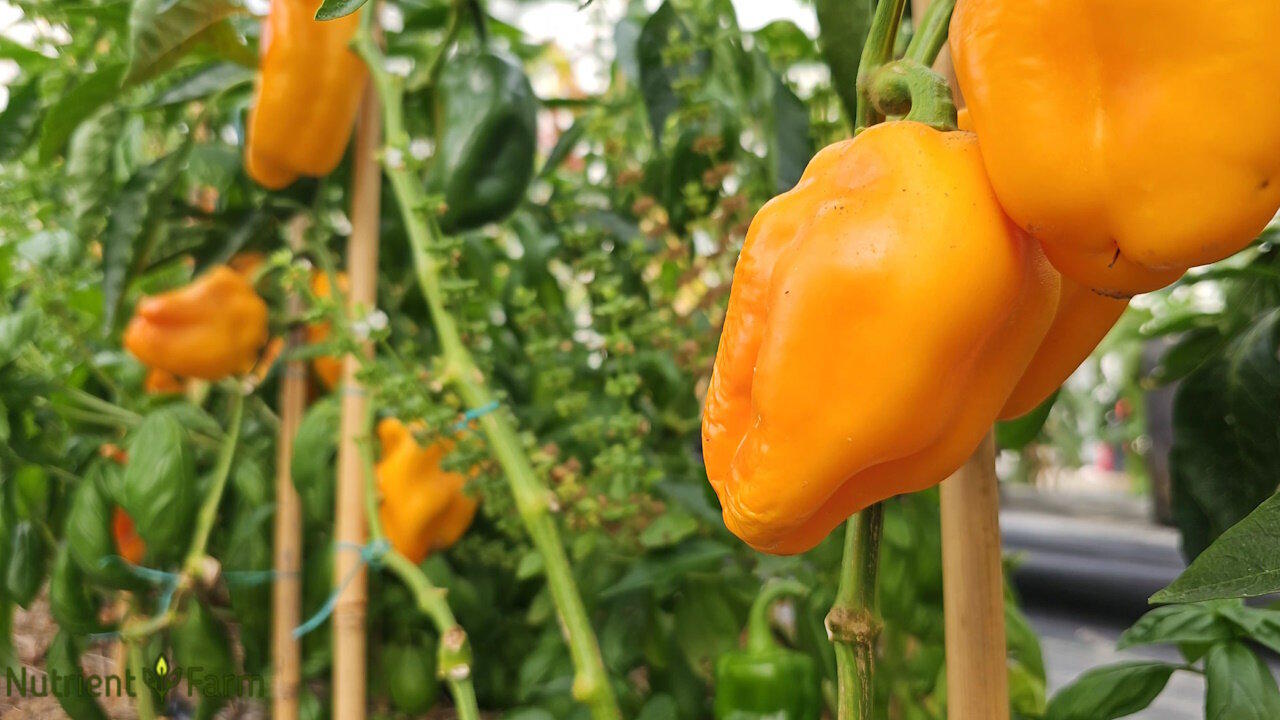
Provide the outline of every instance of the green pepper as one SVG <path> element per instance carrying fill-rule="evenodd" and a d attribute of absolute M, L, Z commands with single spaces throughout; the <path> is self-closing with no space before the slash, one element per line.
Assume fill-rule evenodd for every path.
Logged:
<path fill-rule="evenodd" d="M 226 628 L 199 599 L 187 603 L 186 611 L 182 621 L 173 628 L 170 639 L 176 663 L 185 671 L 188 683 L 204 691 L 211 687 L 222 691 L 227 690 L 226 679 L 234 674 L 235 667 Z M 215 694 L 203 695 L 195 716 L 197 720 L 209 720 L 227 702 L 227 696 L 223 691 Z"/>
<path fill-rule="evenodd" d="M 769 619 L 769 612 L 773 603 L 782 596 L 800 596 L 808 591 L 796 581 L 780 581 L 766 584 L 751 607 L 747 628 L 747 647 L 743 650 L 731 651 L 721 656 L 717 662 L 714 713 L 717 720 L 819 720 L 822 709 L 821 693 L 816 665 L 808 655 L 782 646 L 774 638 Z"/>
<path fill-rule="evenodd" d="M 436 158 L 432 168 L 432 188 L 443 195 L 445 208 L 440 216 L 441 229 L 447 233 L 461 232 L 503 219 L 520 204 L 533 175 L 536 146 L 536 99 L 527 77 L 518 61 L 505 54 L 486 51 L 448 61 L 439 79 L 436 112 Z"/>
<path fill-rule="evenodd" d="M 424 714 L 435 705 L 439 690 L 436 674 L 437 663 L 434 643 L 416 644 L 389 644 L 383 648 L 382 661 L 390 698 L 395 708 L 404 714 L 415 715 Z"/>

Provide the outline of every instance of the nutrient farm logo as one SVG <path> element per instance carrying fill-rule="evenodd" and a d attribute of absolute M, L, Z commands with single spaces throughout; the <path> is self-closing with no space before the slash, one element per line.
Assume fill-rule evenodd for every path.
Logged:
<path fill-rule="evenodd" d="M 10 668 L 6 671 L 5 692 L 10 699 L 48 696 L 101 698 L 126 696 L 131 698 L 148 689 L 160 697 L 166 696 L 186 681 L 185 695 L 190 698 L 198 695 L 207 698 L 266 697 L 265 678 L 251 674 L 212 674 L 199 665 L 180 667 L 171 664 L 163 654 L 150 667 L 143 670 L 139 679 L 132 670 L 126 669 L 122 675 L 110 675 L 50 672 L 46 674 L 31 672 L 25 667 L 18 669 Z"/>

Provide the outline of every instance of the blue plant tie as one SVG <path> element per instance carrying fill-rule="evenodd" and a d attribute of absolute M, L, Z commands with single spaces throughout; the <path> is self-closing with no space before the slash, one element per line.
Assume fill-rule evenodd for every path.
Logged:
<path fill-rule="evenodd" d="M 462 419 L 453 425 L 454 431 L 461 431 L 471 422 L 498 409 L 500 405 L 498 401 L 494 400 L 480 407 L 468 410 L 463 415 Z"/>
<path fill-rule="evenodd" d="M 329 596 L 323 606 L 310 618 L 293 630 L 293 638 L 300 638 L 317 628 L 332 615 L 340 596 L 365 566 L 378 567 L 382 559 L 391 549 L 390 543 L 384 539 L 379 539 L 362 546 L 345 542 L 337 543 L 336 548 L 340 550 L 359 552 L 359 562 L 342 580 Z"/>

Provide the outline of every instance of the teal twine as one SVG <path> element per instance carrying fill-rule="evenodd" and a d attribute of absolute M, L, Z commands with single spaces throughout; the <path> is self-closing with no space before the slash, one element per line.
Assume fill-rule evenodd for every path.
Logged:
<path fill-rule="evenodd" d="M 382 557 L 390 551 L 391 547 L 387 540 L 380 539 L 363 546 L 342 542 L 335 546 L 340 550 L 357 551 L 359 555 L 359 562 L 342 580 L 326 600 L 323 606 L 307 620 L 293 630 L 294 639 L 300 638 L 317 628 L 332 615 L 339 597 L 365 566 L 378 567 Z"/>
<path fill-rule="evenodd" d="M 480 407 L 468 410 L 463 415 L 462 419 L 453 425 L 453 430 L 458 431 L 465 429 L 466 425 L 472 421 L 484 416 L 498 409 L 500 405 L 498 401 L 494 400 Z"/>
<path fill-rule="evenodd" d="M 158 613 L 163 614 L 169 609 L 180 578 L 179 574 L 131 564 L 118 555 L 104 556 L 99 562 L 99 566 L 105 568 L 114 561 L 118 561 L 125 565 L 130 573 L 163 589 L 158 604 Z M 223 573 L 224 580 L 230 585 L 250 586 L 271 581 L 277 574 L 271 570 L 259 571 L 227 571 Z M 99 633 L 91 633 L 86 636 L 92 641 L 113 639 L 119 636 L 118 630 Z"/>

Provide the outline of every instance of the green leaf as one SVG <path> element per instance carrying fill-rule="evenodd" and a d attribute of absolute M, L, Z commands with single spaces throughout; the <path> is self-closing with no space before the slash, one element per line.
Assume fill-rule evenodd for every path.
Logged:
<path fill-rule="evenodd" d="M 347 16 L 359 10 L 368 0 L 324 0 L 315 15 L 315 19 L 321 21 L 327 21 L 336 19 Z"/>
<path fill-rule="evenodd" d="M 68 544 L 64 542 L 57 551 L 50 575 L 49 594 L 50 612 L 54 619 L 63 630 L 76 635 L 98 632 L 102 629 L 97 616 L 97 609 L 89 594 L 85 575 L 72 558 Z"/>
<path fill-rule="evenodd" d="M 333 511 L 335 479 L 334 473 L 340 412 L 340 405 L 336 398 L 328 397 L 312 405 L 304 415 L 295 435 L 291 471 L 292 480 L 298 492 L 307 519 L 317 523 L 325 523 L 331 518 Z"/>
<path fill-rule="evenodd" d="M 569 156 L 585 133 L 586 123 L 581 119 L 576 119 L 568 129 L 561 133 L 539 172 L 539 177 L 545 177 L 553 171 Z"/>
<path fill-rule="evenodd" d="M 30 69 L 36 66 L 48 65 L 53 59 L 33 49 L 27 47 L 8 37 L 0 36 L 0 59 L 14 60 L 21 67 Z"/>
<path fill-rule="evenodd" d="M 679 107 L 680 101 L 676 88 L 681 79 L 697 79 L 707 70 L 708 60 L 705 51 L 692 51 L 692 33 L 671 2 L 666 0 L 643 25 L 637 41 L 636 51 L 641 88 L 655 140 L 660 143 L 667 117 Z M 674 44 L 691 51 L 682 53 L 672 53 Z"/>
<path fill-rule="evenodd" d="M 791 189 L 800 179 L 814 151 L 810 128 L 808 107 L 779 76 L 771 73 L 772 89 L 772 112 L 770 154 L 774 171 L 775 191 L 781 193 Z"/>
<path fill-rule="evenodd" d="M 1111 720 L 1133 714 L 1149 706 L 1165 687 L 1176 666 L 1159 662 L 1131 661 L 1089 670 L 1058 692 L 1049 704 L 1044 720 Z"/>
<path fill-rule="evenodd" d="M 103 264 L 104 328 L 108 331 L 113 328 L 133 268 L 138 264 L 139 251 L 152 247 L 163 230 L 162 215 L 162 204 L 172 190 L 170 186 L 190 148 L 189 144 L 138 171 L 126 184 L 111 209 L 103 238 Z"/>
<path fill-rule="evenodd" d="M 39 158 L 42 163 L 50 161 L 61 152 L 69 137 L 81 123 L 93 115 L 104 105 L 118 97 L 123 83 L 126 67 L 121 63 L 113 63 L 101 67 L 57 100 L 46 112 L 41 128 L 39 143 Z"/>
<path fill-rule="evenodd" d="M 264 575 L 272 568 L 271 521 L 274 510 L 273 506 L 267 505 L 251 511 L 242 510 L 235 515 L 226 552 L 222 558 L 226 571 L 228 597 L 238 625 L 244 653 L 245 671 L 252 673 L 262 672 L 269 659 L 268 643 L 270 638 L 271 584 Z"/>
<path fill-rule="evenodd" d="M 1217 614 L 1212 606 L 1196 604 L 1184 605 L 1174 605 L 1158 608 L 1147 613 L 1122 634 L 1117 644 L 1118 649 L 1154 644 L 1206 643 L 1230 640 L 1233 636 L 1232 628 Z"/>
<path fill-rule="evenodd" d="M 40 118 L 41 109 L 38 82 L 33 79 L 22 84 L 9 87 L 8 101 L 4 111 L 0 113 L 0 159 L 10 159 L 20 154 L 30 146 L 30 142 Z"/>
<path fill-rule="evenodd" d="M 689 572 L 712 569 L 732 552 L 721 543 L 708 540 L 694 539 L 665 552 L 652 553 L 638 562 L 632 564 L 630 568 L 617 583 L 600 593 L 600 600 L 609 599 L 626 593 L 671 583 Z"/>
<path fill-rule="evenodd" d="M 1215 599 L 1260 596 L 1280 591 L 1280 538 L 1275 530 L 1280 527 L 1280 494 L 1270 498 L 1239 523 L 1228 530 L 1193 561 L 1189 567 L 1170 585 L 1151 597 L 1152 603 L 1181 603 Z"/>
<path fill-rule="evenodd" d="M 1268 609 L 1249 607 L 1240 602 L 1220 603 L 1218 609 L 1219 615 L 1250 639 L 1280 654 L 1280 611 Z"/>
<path fill-rule="evenodd" d="M 1211 649 L 1205 659 L 1206 694 L 1205 701 L 1205 720 L 1274 720 L 1280 717 L 1280 691 L 1268 666 L 1242 643 L 1221 643 Z"/>
<path fill-rule="evenodd" d="M 38 593 L 45 576 L 48 558 L 47 546 L 37 526 L 31 521 L 19 521 L 12 529 L 9 540 L 9 556 L 5 586 L 9 597 L 18 605 L 26 608 Z"/>
<path fill-rule="evenodd" d="M 96 237 L 102 218 L 106 216 L 106 199 L 115 187 L 112 171 L 112 154 L 122 129 L 123 119 L 120 113 L 108 110 L 98 113 L 81 124 L 71 136 L 67 151 L 65 194 L 69 210 L 85 238 Z M 90 229 L 89 218 L 100 224 Z"/>
<path fill-rule="evenodd" d="M 699 526 L 695 518 L 688 514 L 677 510 L 673 510 L 658 516 L 641 533 L 639 538 L 641 545 L 647 548 L 657 548 L 671 546 L 683 540 L 696 532 Z"/>
<path fill-rule="evenodd" d="M 1183 380 L 1175 397 L 1173 412 L 1174 441 L 1170 456 L 1175 521 L 1183 532 L 1183 552 L 1192 559 L 1218 536 L 1237 523 L 1275 492 L 1280 474 L 1280 443 L 1276 443 L 1275 428 L 1280 426 L 1280 385 L 1280 359 L 1276 358 L 1280 341 L 1280 309 L 1264 315 L 1230 343 L 1224 351 Z"/>
<path fill-rule="evenodd" d="M 55 673 L 63 679 L 52 686 L 56 697 L 61 707 L 72 720 L 106 720 L 107 717 L 92 695 L 79 663 L 81 651 L 72 635 L 64 629 L 56 634 L 46 654 L 45 667 L 48 672 Z"/>
<path fill-rule="evenodd" d="M 128 78 L 131 82 L 146 79 L 166 69 L 186 51 L 200 34 L 237 11 L 237 5 L 230 0 L 135 0 L 129 19 L 131 61 L 128 70 Z"/>
<path fill-rule="evenodd" d="M 251 83 L 254 78 L 254 72 L 240 65 L 227 62 L 218 62 L 201 66 L 165 87 L 154 100 L 149 103 L 150 107 L 157 108 L 180 104 L 219 95 L 234 88 Z"/>
<path fill-rule="evenodd" d="M 687 584 L 677 599 L 675 609 L 676 641 L 689 663 L 700 676 L 710 679 L 716 658 L 738 645 L 738 634 L 744 619 L 739 617 L 720 586 L 704 582 Z"/>
<path fill-rule="evenodd" d="M 874 2 L 870 0 L 817 0 L 815 4 L 819 26 L 819 47 L 831 73 L 831 82 L 839 97 L 851 124 L 856 113 L 858 73 L 863 45 L 870 29 Z"/>
<path fill-rule="evenodd" d="M 1012 661 L 1008 668 L 1008 677 L 1011 709 L 1020 715 L 1032 717 L 1042 717 L 1046 708 L 1046 683 L 1043 675 L 1036 675 L 1021 664 Z"/>
<path fill-rule="evenodd" d="M 116 556 L 116 551 L 111 533 L 111 504 L 102 487 L 106 482 L 99 482 L 99 477 L 103 470 L 97 465 L 89 476 L 82 478 L 72 494 L 70 507 L 64 525 L 63 532 L 70 557 L 89 578 L 96 583 L 112 589 L 138 589 L 146 586 L 142 582 L 130 574 L 123 561 Z"/>
<path fill-rule="evenodd" d="M 185 549 L 184 540 L 190 536 L 198 499 L 195 481 L 194 462 L 186 443 L 184 429 L 175 416 L 166 410 L 159 410 L 148 415 L 134 432 L 128 448 L 129 460 L 122 476 L 120 504 L 133 519 L 141 536 L 146 543 L 149 557 L 179 557 Z"/>
<path fill-rule="evenodd" d="M 1034 409 L 1021 417 L 1006 421 L 997 422 L 995 431 L 997 443 L 1000 449 L 1016 451 L 1023 449 L 1037 438 L 1040 434 L 1058 397 L 1060 391 L 1055 391 L 1052 395 Z"/>
<path fill-rule="evenodd" d="M 680 716 L 678 705 L 672 696 L 665 694 L 655 694 L 646 701 L 635 720 L 670 720 Z"/>
<path fill-rule="evenodd" d="M 1157 365 L 1150 374 L 1150 380 L 1158 385 L 1165 385 L 1182 379 L 1194 372 L 1215 357 L 1228 342 L 1229 337 L 1216 327 L 1200 327 L 1186 333 L 1162 355 Z"/>
<path fill-rule="evenodd" d="M 11 311 L 0 317 L 0 365 L 6 364 L 15 358 L 25 344 L 31 341 L 35 333 L 38 323 L 38 316 L 34 311 L 25 308 L 17 311 Z"/>

